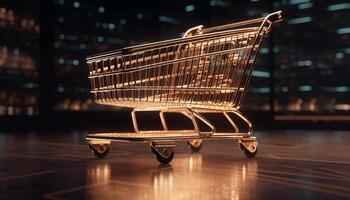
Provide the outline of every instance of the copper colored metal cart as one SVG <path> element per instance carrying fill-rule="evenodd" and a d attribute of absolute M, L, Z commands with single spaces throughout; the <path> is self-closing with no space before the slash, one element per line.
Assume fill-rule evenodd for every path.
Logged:
<path fill-rule="evenodd" d="M 168 40 L 129 47 L 114 51 L 91 56 L 87 58 L 92 95 L 97 103 L 132 108 L 131 116 L 135 132 L 113 133 L 98 133 L 88 134 L 86 138 L 89 146 L 95 155 L 101 158 L 107 155 L 112 141 L 130 141 L 149 142 L 151 151 L 156 155 L 157 160 L 161 163 L 169 163 L 174 157 L 175 141 L 187 141 L 193 151 L 197 151 L 201 148 L 203 140 L 214 139 L 236 139 L 247 157 L 253 157 L 257 154 L 258 144 L 257 139 L 252 134 L 252 124 L 239 110 L 245 94 L 260 45 L 266 33 L 270 31 L 274 23 L 283 20 L 282 12 L 278 11 L 270 14 L 265 17 L 246 21 L 208 28 L 201 25 L 189 29 L 182 38 Z M 158 111 L 163 130 L 139 130 L 136 112 Z M 164 113 L 180 113 L 193 122 L 193 130 L 170 130 Z M 213 124 L 205 117 L 202 113 L 213 113 L 222 114 L 232 126 L 234 131 L 230 132 L 218 132 Z M 245 123 L 246 130 L 236 123 L 234 119 L 239 119 Z M 198 123 L 207 125 L 209 131 L 202 131 Z"/>

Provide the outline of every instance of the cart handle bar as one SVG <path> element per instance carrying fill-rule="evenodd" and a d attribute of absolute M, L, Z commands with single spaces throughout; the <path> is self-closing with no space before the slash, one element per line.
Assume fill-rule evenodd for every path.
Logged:
<path fill-rule="evenodd" d="M 239 22 L 212 27 L 207 28 L 203 28 L 202 31 L 203 33 L 207 33 L 223 31 L 225 30 L 234 29 L 250 25 L 261 23 L 265 21 L 269 21 L 271 23 L 276 23 L 282 21 L 284 17 L 284 15 L 282 11 L 278 11 L 271 13 L 265 17 L 249 20 Z"/>

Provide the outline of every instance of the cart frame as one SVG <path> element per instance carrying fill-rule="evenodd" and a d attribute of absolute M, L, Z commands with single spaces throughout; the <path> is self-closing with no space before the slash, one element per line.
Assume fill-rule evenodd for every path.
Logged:
<path fill-rule="evenodd" d="M 135 46 L 88 57 L 87 62 L 89 66 L 89 77 L 92 89 L 91 91 L 97 103 L 132 108 L 131 114 L 134 132 L 124 133 L 89 133 L 86 138 L 91 149 L 96 156 L 105 157 L 108 153 L 111 141 L 149 142 L 151 151 L 155 154 L 159 162 L 168 163 L 173 159 L 175 143 L 177 141 L 187 141 L 194 152 L 201 148 L 203 140 L 216 139 L 233 139 L 238 140 L 241 148 L 248 157 L 254 157 L 257 152 L 257 139 L 253 135 L 253 125 L 239 110 L 242 103 L 262 40 L 266 33 L 270 31 L 273 23 L 283 20 L 283 15 L 280 10 L 261 18 L 209 28 L 205 28 L 201 25 L 187 30 L 183 38 L 169 40 Z M 159 111 L 159 116 L 164 130 L 154 130 L 148 131 L 140 130 L 136 114 L 136 112 Z M 164 113 L 180 113 L 192 121 L 193 129 L 189 130 L 169 130 Z M 215 127 L 202 113 L 218 113 L 223 114 L 233 128 L 234 132 L 227 133 L 217 132 Z M 209 127 L 210 131 L 200 131 L 199 120 Z M 240 127 L 231 116 L 233 115 L 244 122 L 244 127 Z"/>

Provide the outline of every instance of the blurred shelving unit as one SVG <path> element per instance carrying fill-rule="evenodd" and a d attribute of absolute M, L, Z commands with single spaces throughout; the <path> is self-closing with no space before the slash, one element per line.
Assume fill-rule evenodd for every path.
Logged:
<path fill-rule="evenodd" d="M 293 119 L 294 114 L 296 119 L 302 115 L 317 115 L 321 116 L 330 115 L 326 120 L 332 120 L 332 115 L 344 115 L 349 114 L 350 108 L 350 81 L 349 77 L 350 69 L 350 5 L 349 1 L 301 0 L 291 0 L 287 1 L 278 1 L 274 2 L 274 9 L 283 9 L 286 13 L 287 18 L 275 32 L 273 53 L 275 54 L 275 89 L 276 97 L 274 101 L 275 112 L 279 119 L 284 119 L 283 115 L 288 115 L 288 118 Z M 310 120 L 319 119 L 316 117 L 310 117 Z M 342 119 L 350 119 L 346 117 Z"/>
<path fill-rule="evenodd" d="M 17 6 L 18 2 L 5 1 L 0 4 L 0 33 L 1 31 L 0 43 L 0 116 L 29 116 L 38 115 L 38 61 L 39 57 L 38 50 L 38 44 L 40 28 L 37 21 L 38 13 L 35 7 L 35 2 L 27 6 Z"/>

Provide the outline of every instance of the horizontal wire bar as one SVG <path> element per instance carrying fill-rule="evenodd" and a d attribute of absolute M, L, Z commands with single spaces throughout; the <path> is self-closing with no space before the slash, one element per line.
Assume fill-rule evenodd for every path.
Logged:
<path fill-rule="evenodd" d="M 176 59 L 172 60 L 164 61 L 165 62 L 154 63 L 133 68 L 119 71 L 115 72 L 107 72 L 96 75 L 90 75 L 89 78 L 101 77 L 104 76 L 111 75 L 115 75 L 124 73 L 132 71 L 148 69 L 152 67 L 156 67 L 175 63 L 188 61 L 190 60 L 197 59 L 209 56 L 214 56 L 226 53 L 228 53 L 236 51 L 244 50 L 252 48 L 252 46 L 247 46 L 245 47 L 244 47 L 233 49 L 216 52 L 212 52 L 212 53 L 198 55 L 189 57 Z"/>
<path fill-rule="evenodd" d="M 207 90 L 226 91 L 231 91 L 235 92 L 239 90 L 238 89 L 237 87 L 233 88 L 229 88 L 229 87 L 222 88 L 218 87 L 219 88 L 211 87 L 197 87 L 189 88 L 191 87 L 185 88 L 177 87 L 159 86 L 148 86 L 144 87 L 130 87 L 120 88 L 106 89 L 92 90 L 91 93 L 102 92 L 107 92 L 121 90 L 180 90 L 178 91 L 187 90 Z M 240 88 L 239 91 L 244 91 L 244 88 Z"/>

